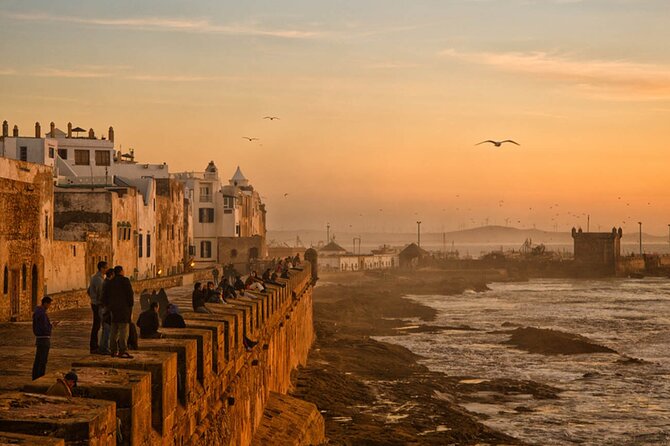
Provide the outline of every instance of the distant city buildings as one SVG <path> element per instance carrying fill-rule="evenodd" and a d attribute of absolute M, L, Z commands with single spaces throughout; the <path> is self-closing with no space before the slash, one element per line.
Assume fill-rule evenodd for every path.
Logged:
<path fill-rule="evenodd" d="M 177 274 L 196 268 L 232 263 L 245 272 L 249 261 L 267 256 L 265 207 L 258 193 L 238 168 L 226 184 L 220 180 L 216 166 L 211 162 L 203 172 L 170 174 L 167 164 L 139 164 L 132 149 L 124 154 L 114 146 L 114 129 L 109 127 L 106 136 L 68 124 L 65 133 L 52 123 L 46 131 L 36 122 L 33 136 L 21 136 L 17 126 L 12 127 L 4 120 L 0 140 L 0 286 L 0 320 L 27 319 L 42 295 L 85 288 L 99 261 L 123 265 L 127 275 L 137 280 Z"/>
<path fill-rule="evenodd" d="M 398 250 L 393 249 L 387 246 L 383 246 L 376 250 L 372 250 L 371 254 L 357 254 L 351 253 L 335 242 L 334 237 L 330 242 L 318 250 L 318 259 L 317 259 L 319 270 L 342 271 L 352 271 L 375 270 L 397 268 L 400 262 Z"/>

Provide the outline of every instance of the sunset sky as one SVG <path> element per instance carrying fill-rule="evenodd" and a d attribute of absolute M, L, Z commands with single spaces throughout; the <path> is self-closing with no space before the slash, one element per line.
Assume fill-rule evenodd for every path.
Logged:
<path fill-rule="evenodd" d="M 585 214 L 591 214 L 592 229 L 619 226 L 630 232 L 643 220 L 647 231 L 664 235 L 670 222 L 670 26 L 670 3 L 666 0 L 488 0 L 188 1 L 165 0 L 116 2 L 3 0 L 0 9 L 0 118 L 19 125 L 22 134 L 31 135 L 35 121 L 64 128 L 68 122 L 104 133 L 111 124 L 124 151 L 133 146 L 141 162 L 168 162 L 172 171 L 203 170 L 211 159 L 228 178 L 238 164 L 266 199 L 270 229 L 321 228 L 329 221 L 335 230 L 374 231 L 412 231 L 418 218 L 426 231 L 452 230 L 489 223 L 563 230 L 585 223 Z M 488 139 L 516 139 L 522 146 L 492 147 L 475 143 Z M 281 117 L 279 121 L 262 120 L 267 114 Z M 261 138 L 250 144 L 242 136 Z"/>

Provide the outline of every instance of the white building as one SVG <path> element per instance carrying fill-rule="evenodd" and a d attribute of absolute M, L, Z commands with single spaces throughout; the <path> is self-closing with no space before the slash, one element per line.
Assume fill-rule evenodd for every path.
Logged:
<path fill-rule="evenodd" d="M 185 197 L 190 200 L 193 224 L 193 244 L 190 252 L 199 267 L 221 263 L 220 259 L 227 256 L 219 255 L 219 239 L 234 238 L 266 237 L 265 218 L 265 207 L 258 193 L 242 173 L 239 166 L 227 185 L 222 185 L 216 165 L 211 160 L 204 172 L 186 172 L 173 174 L 172 177 L 182 182 L 185 187 Z"/>

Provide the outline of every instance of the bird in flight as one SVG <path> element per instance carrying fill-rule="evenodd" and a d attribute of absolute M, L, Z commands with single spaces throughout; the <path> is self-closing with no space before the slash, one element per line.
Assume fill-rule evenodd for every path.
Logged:
<path fill-rule="evenodd" d="M 494 145 L 496 147 L 500 147 L 505 143 L 511 143 L 520 146 L 520 144 L 512 140 L 507 139 L 509 140 L 498 141 L 490 140 L 483 141 L 475 145 L 480 145 L 486 143 L 490 143 Z"/>
<path fill-rule="evenodd" d="M 284 193 L 284 197 L 288 197 L 289 194 L 288 193 Z"/>
<path fill-rule="evenodd" d="M 259 138 L 251 137 L 245 137 L 247 136 L 243 137 L 243 139 L 245 139 L 249 141 L 249 142 L 253 142 L 254 141 L 259 140 Z"/>
<path fill-rule="evenodd" d="M 268 119 L 272 121 L 274 120 L 278 120 L 281 118 L 274 116 L 266 116 L 262 119 Z"/>

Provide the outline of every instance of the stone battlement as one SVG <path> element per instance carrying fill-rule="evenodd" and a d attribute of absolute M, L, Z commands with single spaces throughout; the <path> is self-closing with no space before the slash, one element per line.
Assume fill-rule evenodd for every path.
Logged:
<path fill-rule="evenodd" d="M 77 330 L 79 347 L 87 346 L 86 334 L 90 323 L 82 310 L 79 327 L 64 321 L 54 333 L 54 358 L 50 361 L 47 375 L 35 381 L 16 376 L 6 381 L 0 399 L 0 431 L 0 435 L 28 434 L 48 437 L 54 443 L 41 443 L 32 437 L 21 438 L 22 444 L 60 444 L 57 439 L 64 439 L 66 445 L 84 444 L 115 445 L 117 417 L 120 423 L 125 445 L 226 445 L 319 444 L 325 441 L 323 419 L 314 405 L 287 396 L 292 370 L 305 362 L 314 338 L 312 315 L 312 294 L 313 284 L 310 264 L 306 263 L 303 270 L 292 269 L 290 279 L 278 279 L 285 287 L 270 285 L 266 293 L 245 292 L 245 296 L 227 305 L 207 304 L 214 314 L 203 314 L 191 312 L 191 297 L 188 289 L 168 290 L 170 301 L 180 306 L 187 325 L 186 329 L 162 329 L 165 338 L 153 340 L 139 339 L 139 351 L 132 351 L 134 359 L 121 359 L 59 349 L 58 337 Z M 47 388 L 70 369 L 74 369 L 80 378 L 74 399 L 43 396 Z M 243 345 L 244 335 L 259 342 L 248 352 Z M 17 347 L 25 363 L 32 349 L 27 347 Z M 13 367 L 11 361 L 4 364 L 1 368 Z"/>

